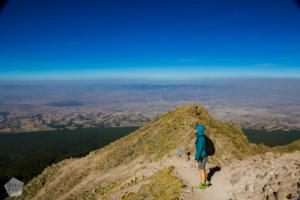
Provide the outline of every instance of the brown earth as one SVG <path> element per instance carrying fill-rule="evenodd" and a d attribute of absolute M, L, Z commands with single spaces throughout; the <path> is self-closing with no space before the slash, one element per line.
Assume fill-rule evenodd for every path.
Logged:
<path fill-rule="evenodd" d="M 299 171 L 300 163 L 300 140 L 286 146 L 271 148 L 261 145 L 250 144 L 246 137 L 238 127 L 226 122 L 216 122 L 201 105 L 182 105 L 175 110 L 162 114 L 161 116 L 128 135 L 82 158 L 64 160 L 45 169 L 43 173 L 24 186 L 23 195 L 15 199 L 113 199 L 221 199 L 294 199 L 300 192 L 300 175 Z M 215 154 L 209 157 L 208 173 L 212 174 L 211 179 L 212 185 L 205 190 L 197 190 L 194 186 L 200 183 L 199 171 L 193 163 L 195 134 L 193 128 L 196 123 L 205 125 L 206 129 L 205 133 L 207 137 L 211 139 L 215 148 Z M 176 149 L 184 149 L 180 154 Z M 190 154 L 190 160 L 188 160 L 188 154 Z"/>

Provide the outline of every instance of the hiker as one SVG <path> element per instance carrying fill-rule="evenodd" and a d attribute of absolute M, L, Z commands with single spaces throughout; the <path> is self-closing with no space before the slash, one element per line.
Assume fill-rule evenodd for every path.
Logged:
<path fill-rule="evenodd" d="M 205 168 L 207 160 L 206 145 L 206 139 L 204 133 L 205 127 L 202 125 L 198 125 L 197 123 L 195 127 L 196 133 L 195 132 L 196 137 L 195 146 L 196 147 L 195 162 L 196 164 L 197 162 L 200 173 L 201 179 L 201 184 L 196 186 L 196 188 L 203 189 L 204 189 L 209 185 L 210 185 L 209 181 L 207 180 Z"/>

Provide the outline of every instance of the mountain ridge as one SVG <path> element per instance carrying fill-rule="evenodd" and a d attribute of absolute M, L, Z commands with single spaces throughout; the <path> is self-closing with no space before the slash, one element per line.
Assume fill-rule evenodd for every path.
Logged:
<path fill-rule="evenodd" d="M 252 156 L 263 155 L 268 152 L 273 153 L 279 156 L 285 153 L 296 151 L 296 155 L 299 155 L 300 145 L 300 139 L 289 145 L 273 148 L 261 144 L 259 145 L 251 144 L 241 130 L 237 127 L 227 122 L 217 122 L 211 117 L 203 106 L 194 104 L 189 105 L 183 105 L 174 110 L 165 113 L 126 136 L 100 149 L 91 152 L 85 157 L 76 159 L 72 158 L 64 160 L 45 169 L 43 173 L 36 177 L 26 185 L 24 186 L 23 195 L 15 199 L 121 199 L 138 199 L 144 197 L 143 199 L 174 199 L 185 198 L 183 194 L 191 187 L 183 178 L 177 177 L 175 173 L 179 173 L 179 168 L 184 165 L 173 166 L 177 158 L 187 165 L 192 161 L 195 153 L 194 142 L 195 137 L 193 128 L 195 124 L 202 124 L 207 128 L 205 133 L 214 144 L 216 150 L 214 155 L 209 158 L 209 167 L 217 166 L 221 168 L 225 168 L 233 163 L 237 163 L 246 160 Z M 175 183 L 175 187 L 168 187 L 170 179 Z M 177 148 L 183 149 L 182 153 L 175 152 Z M 189 153 L 191 155 L 191 159 L 186 158 Z M 162 188 L 168 192 L 161 192 Z M 190 167 L 187 167 L 191 170 L 197 170 Z"/>

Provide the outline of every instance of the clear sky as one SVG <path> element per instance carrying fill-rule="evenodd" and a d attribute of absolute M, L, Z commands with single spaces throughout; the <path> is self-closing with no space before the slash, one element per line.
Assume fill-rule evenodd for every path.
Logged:
<path fill-rule="evenodd" d="M 0 13 L 0 79 L 82 79 L 105 78 L 168 79 L 183 79 L 229 77 L 300 77 L 300 8 L 294 0 L 204 0 L 172 0 L 168 1 L 164 0 L 73 0 L 8 0 Z"/>

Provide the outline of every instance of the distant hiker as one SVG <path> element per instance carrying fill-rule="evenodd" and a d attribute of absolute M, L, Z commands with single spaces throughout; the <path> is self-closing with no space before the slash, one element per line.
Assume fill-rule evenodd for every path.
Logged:
<path fill-rule="evenodd" d="M 198 125 L 197 123 L 195 127 L 196 133 L 195 132 L 196 138 L 195 143 L 196 151 L 195 158 L 195 162 L 196 164 L 197 162 L 200 173 L 201 179 L 201 184 L 196 186 L 196 188 L 203 189 L 207 188 L 205 187 L 209 185 L 210 185 L 209 181 L 207 180 L 205 168 L 207 160 L 206 143 L 206 138 L 204 134 L 205 127 L 202 125 Z"/>

